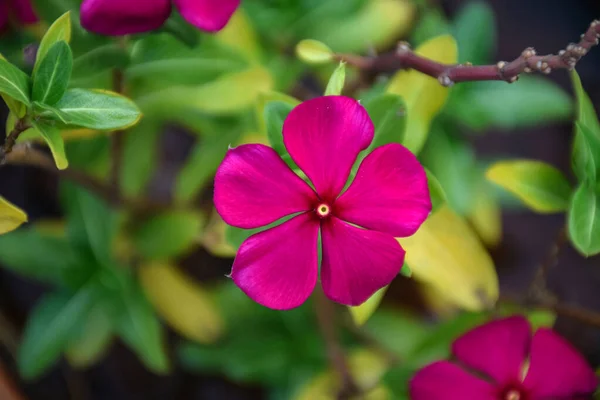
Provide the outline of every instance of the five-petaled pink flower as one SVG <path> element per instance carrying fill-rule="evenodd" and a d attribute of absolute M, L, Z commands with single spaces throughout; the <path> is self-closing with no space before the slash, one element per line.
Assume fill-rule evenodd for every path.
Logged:
<path fill-rule="evenodd" d="M 571 345 L 549 328 L 539 328 L 532 337 L 530 323 L 522 316 L 514 316 L 487 323 L 472 330 L 456 340 L 452 347 L 452 352 L 457 362 L 441 361 L 428 365 L 417 373 L 410 382 L 410 392 L 412 400 L 567 400 L 588 399 L 597 387 L 598 381 L 592 369 Z"/>
<path fill-rule="evenodd" d="M 157 29 L 168 19 L 171 12 L 171 0 L 84 0 L 81 6 L 81 25 L 88 30 L 99 34 L 115 36 L 145 32 Z M 172 0 L 175 6 L 183 17 L 191 24 L 205 31 L 213 32 L 221 30 L 227 23 L 240 4 L 240 0 Z"/>
<path fill-rule="evenodd" d="M 283 131 L 284 145 L 295 163 L 311 181 L 313 188 L 292 171 L 272 148 L 258 144 L 246 144 L 229 150 L 216 175 L 214 201 L 217 210 L 227 224 L 246 229 L 265 226 L 287 216 L 292 218 L 274 227 L 251 236 L 241 245 L 232 267 L 231 278 L 254 301 L 274 309 L 289 309 L 301 305 L 312 293 L 318 278 L 318 248 L 319 234 L 322 244 L 321 281 L 325 294 L 334 301 L 348 305 L 360 305 L 379 289 L 389 284 L 399 272 L 403 264 L 404 251 L 395 238 L 413 235 L 432 210 L 425 171 L 411 152 L 400 144 L 389 144 L 377 148 L 364 158 L 351 185 L 342 193 L 358 155 L 369 146 L 374 137 L 374 127 L 365 109 L 354 99 L 341 96 L 324 96 L 304 102 L 292 110 L 284 122 Z"/>
<path fill-rule="evenodd" d="M 0 0 L 0 30 L 3 30 L 7 26 L 10 17 L 14 18 L 14 22 L 19 25 L 27 25 L 37 23 L 38 19 L 34 11 L 30 0 Z"/>

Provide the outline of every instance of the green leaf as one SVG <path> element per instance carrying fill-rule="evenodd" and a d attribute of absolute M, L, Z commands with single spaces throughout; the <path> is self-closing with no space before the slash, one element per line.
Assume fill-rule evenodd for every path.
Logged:
<path fill-rule="evenodd" d="M 61 188 L 62 202 L 66 209 L 67 219 L 67 234 L 71 242 L 85 248 L 89 248 L 98 262 L 110 264 L 112 261 L 112 244 L 118 228 L 116 213 L 111 210 L 106 203 L 85 189 L 67 182 L 63 182 Z"/>
<path fill-rule="evenodd" d="M 196 212 L 180 210 L 182 211 L 172 211 L 157 215 L 143 222 L 133 233 L 133 240 L 137 249 L 141 255 L 148 259 L 155 260 L 162 260 L 174 258 L 189 250 L 197 240 L 201 233 L 201 229 L 204 221 L 202 215 Z"/>
<path fill-rule="evenodd" d="M 332 74 L 329 80 L 324 94 L 326 95 L 341 95 L 344 86 L 345 80 L 345 62 L 341 62 L 336 68 Z"/>
<path fill-rule="evenodd" d="M 348 306 L 348 309 L 355 324 L 359 326 L 364 325 L 367 321 L 377 310 L 382 301 L 385 294 L 388 288 L 388 285 L 377 291 L 367 300 L 362 304 L 358 306 Z"/>
<path fill-rule="evenodd" d="M 600 199 L 598 186 L 582 183 L 576 190 L 572 198 L 568 213 L 568 229 L 570 238 L 573 244 L 578 251 L 585 256 L 589 256 L 594 255 L 600 252 Z"/>
<path fill-rule="evenodd" d="M 57 360 L 78 327 L 83 323 L 84 319 L 99 295 L 98 288 L 93 281 L 81 287 L 75 294 L 58 293 L 47 295 L 37 305 L 28 320 L 20 347 L 17 361 L 21 375 L 26 379 L 36 378 L 48 370 Z"/>
<path fill-rule="evenodd" d="M 453 28 L 454 36 L 458 42 L 459 58 L 460 63 L 470 62 L 477 65 L 488 63 L 495 47 L 496 32 L 494 12 L 488 3 L 477 1 L 473 1 L 468 3 L 460 9 L 453 22 Z"/>
<path fill-rule="evenodd" d="M 103 306 L 99 305 L 92 308 L 87 314 L 78 329 L 79 332 L 69 341 L 66 351 L 66 356 L 70 364 L 78 368 L 86 368 L 91 366 L 98 361 L 107 351 L 112 341 L 113 333 L 113 321 Z"/>
<path fill-rule="evenodd" d="M 127 344 L 135 351 L 142 361 L 152 372 L 160 374 L 167 373 L 170 367 L 164 345 L 163 331 L 159 321 L 150 304 L 138 283 L 132 280 L 128 280 L 125 285 L 119 293 L 120 311 L 117 321 L 116 329 Z"/>
<path fill-rule="evenodd" d="M 161 28 L 162 30 L 171 34 L 180 41 L 185 44 L 191 48 L 196 47 L 199 41 L 199 32 L 197 28 L 191 25 L 186 21 L 183 18 L 179 13 L 171 13 L 171 15 L 163 25 Z"/>
<path fill-rule="evenodd" d="M 298 58 L 309 64 L 324 64 L 329 62 L 333 60 L 334 53 L 328 46 L 323 43 L 316 40 L 306 39 L 299 42 L 296 46 L 295 51 Z"/>
<path fill-rule="evenodd" d="M 57 41 L 49 50 L 46 56 L 41 62 L 37 73 L 33 82 L 33 88 L 32 97 L 34 101 L 38 101 L 45 104 L 52 105 L 59 101 L 64 94 L 67 88 L 71 74 L 73 60 L 71 50 L 65 41 Z"/>
<path fill-rule="evenodd" d="M 540 213 L 552 213 L 565 211 L 568 207 L 571 193 L 571 187 L 565 176 L 556 168 L 543 162 L 531 160 L 513 160 L 497 162 L 486 171 L 486 178 L 514 194 L 533 210 Z"/>
<path fill-rule="evenodd" d="M 579 77 L 576 71 L 571 71 L 571 77 L 577 101 L 577 115 L 575 136 L 572 153 L 572 167 L 579 181 L 586 181 L 595 182 L 597 177 L 597 172 L 600 167 L 600 154 L 598 154 L 598 144 L 600 141 L 600 123 L 598 119 L 596 111 L 589 97 L 584 90 Z"/>
<path fill-rule="evenodd" d="M 370 153 L 370 150 L 385 144 L 394 143 L 402 143 L 406 124 L 406 108 L 402 97 L 394 94 L 381 94 L 365 102 L 364 105 L 375 127 L 375 133 L 374 138 L 366 154 Z"/>
<path fill-rule="evenodd" d="M 425 169 L 427 177 L 429 190 L 432 206 L 432 212 L 433 212 L 442 205 L 446 203 L 447 199 L 446 194 L 442 186 L 435 176 L 427 169 Z"/>
<path fill-rule="evenodd" d="M 87 78 L 115 68 L 122 69 L 126 67 L 129 63 L 129 56 L 126 50 L 119 45 L 110 43 L 93 49 L 77 57 L 73 61 L 72 79 L 78 79 Z"/>
<path fill-rule="evenodd" d="M 415 27 L 413 30 L 410 42 L 417 46 L 437 36 L 448 34 L 452 33 L 452 28 L 443 12 L 439 9 L 434 7 L 426 7 L 419 17 Z"/>
<path fill-rule="evenodd" d="M 71 36 L 71 26 L 70 11 L 68 11 L 55 21 L 49 28 L 42 39 L 38 48 L 37 54 L 32 76 L 35 78 L 43 60 L 46 56 L 52 46 L 56 43 L 60 41 L 70 42 Z"/>
<path fill-rule="evenodd" d="M 56 127 L 47 123 L 41 122 L 32 122 L 32 125 L 43 138 L 49 147 L 55 162 L 57 168 L 61 170 L 68 168 L 68 161 L 66 157 L 64 145 L 60 130 Z"/>
<path fill-rule="evenodd" d="M 129 99 L 116 93 L 106 91 L 79 89 L 69 89 L 54 107 L 61 111 L 68 124 L 92 129 L 103 130 L 107 130 L 126 129 L 136 124 L 141 119 L 141 113 L 135 104 Z"/>
<path fill-rule="evenodd" d="M 29 76 L 13 65 L 4 59 L 0 59 L 0 93 L 27 105 L 30 105 L 29 97 L 31 82 Z"/>
<path fill-rule="evenodd" d="M 34 227 L 29 229 L 22 229 L 0 236 L 0 262 L 7 268 L 21 275 L 45 282 L 57 284 L 61 282 L 66 267 L 77 263 L 77 257 L 70 243 L 64 238 L 44 234 Z"/>
<path fill-rule="evenodd" d="M 157 165 L 159 140 L 162 132 L 161 126 L 155 121 L 145 118 L 138 124 L 125 132 L 123 147 L 123 159 L 128 161 L 122 164 L 121 173 L 121 184 L 123 192 L 126 196 L 135 196 L 140 195 L 150 181 Z"/>
<path fill-rule="evenodd" d="M 295 106 L 291 104 L 281 101 L 272 101 L 267 103 L 264 109 L 264 118 L 266 123 L 267 135 L 271 146 L 280 156 L 287 155 L 287 150 L 284 145 L 282 132 L 283 128 L 283 124 L 288 115 Z"/>
<path fill-rule="evenodd" d="M 523 76 L 516 82 L 510 85 L 503 82 L 476 82 L 461 84 L 465 85 L 458 95 L 454 96 L 445 109 L 445 115 L 451 118 L 456 119 L 471 129 L 478 131 L 494 127 L 494 128 L 511 129 L 567 120 L 572 114 L 573 107 L 571 99 L 565 91 L 549 80 L 534 76 Z"/>
<path fill-rule="evenodd" d="M 32 0 L 31 2 L 36 12 L 45 22 L 49 23 L 58 19 L 61 15 L 70 10 L 76 10 L 79 8 L 81 1 L 79 0 Z"/>

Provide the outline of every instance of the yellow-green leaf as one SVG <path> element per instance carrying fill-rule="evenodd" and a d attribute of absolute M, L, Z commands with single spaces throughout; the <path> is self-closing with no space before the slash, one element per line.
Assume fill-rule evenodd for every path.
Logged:
<path fill-rule="evenodd" d="M 28 218 L 24 211 L 17 207 L 0 196 L 0 235 L 14 230 L 24 223 L 28 221 Z"/>
<path fill-rule="evenodd" d="M 248 17 L 241 7 L 234 13 L 224 29 L 215 35 L 216 40 L 222 44 L 240 53 L 248 60 L 252 62 L 258 62 L 261 56 L 260 47 L 256 33 Z"/>
<path fill-rule="evenodd" d="M 68 160 L 67 160 L 64 146 L 64 142 L 61 136 L 60 130 L 56 127 L 50 124 L 33 122 L 32 124 L 37 131 L 43 138 L 50 149 L 57 168 L 61 170 L 68 168 Z"/>
<path fill-rule="evenodd" d="M 332 74 L 329 80 L 324 94 L 327 96 L 332 95 L 341 95 L 344 87 L 346 73 L 345 62 L 341 62 L 336 68 Z"/>
<path fill-rule="evenodd" d="M 296 46 L 296 54 L 298 58 L 307 63 L 312 64 L 322 64 L 327 63 L 333 60 L 334 53 L 328 46 L 323 43 L 316 40 L 306 39 L 299 42 Z"/>
<path fill-rule="evenodd" d="M 509 191 L 520 199 L 531 209 L 540 213 L 553 213 L 565 211 L 568 207 L 571 193 L 571 187 L 564 175 L 557 169 L 552 166 L 542 162 L 533 160 L 512 160 L 498 162 L 492 165 L 486 172 L 487 179 Z"/>
<path fill-rule="evenodd" d="M 295 98 L 284 93 L 273 91 L 268 91 L 260 94 L 256 102 L 256 117 L 258 121 L 259 131 L 261 133 L 266 137 L 267 131 L 265 116 L 265 108 L 268 103 L 274 101 L 281 101 L 289 104 L 293 106 L 296 106 L 302 102 Z M 267 141 L 265 144 L 269 143 Z"/>
<path fill-rule="evenodd" d="M 359 326 L 363 325 L 371 316 L 375 312 L 379 306 L 389 286 L 386 286 L 374 293 L 367 301 L 362 304 L 358 306 L 349 306 L 348 308 L 353 319 L 355 324 Z"/>
<path fill-rule="evenodd" d="M 387 89 L 388 92 L 402 96 L 405 101 L 407 109 L 407 123 L 404 138 L 404 145 L 416 154 L 420 151 L 427 138 L 431 122 L 444 105 L 448 96 L 449 89 L 441 85 L 437 79 L 426 75 L 414 70 L 402 70 L 394 75 Z M 453 37 L 449 35 L 442 35 L 426 41 L 414 51 L 424 57 L 446 64 L 455 64 L 457 60 L 457 45 Z"/>
<path fill-rule="evenodd" d="M 410 237 L 397 239 L 406 251 L 406 263 L 410 265 L 414 279 L 430 284 L 449 300 L 453 302 L 460 307 L 470 310 L 481 310 L 495 303 L 498 297 L 498 280 L 492 259 L 473 230 L 466 222 L 447 205 L 443 205 L 425 221 L 416 234 Z"/>
<path fill-rule="evenodd" d="M 78 368 L 86 368 L 98 362 L 108 350 L 112 341 L 113 335 L 113 323 L 111 318 L 102 307 L 95 307 L 88 313 L 85 323 L 80 328 L 81 330 L 78 335 L 70 340 L 69 345 L 65 352 L 66 357 L 70 364 Z"/>
<path fill-rule="evenodd" d="M 36 61 L 33 71 L 33 75 L 35 75 L 42 61 L 45 57 L 52 45 L 62 40 L 69 43 L 71 38 L 71 29 L 70 10 L 56 20 L 48 29 L 41 41 L 37 52 Z"/>
<path fill-rule="evenodd" d="M 495 198 L 490 194 L 489 189 L 482 184 L 479 189 L 472 193 L 474 197 L 472 207 L 469 209 L 467 217 L 473 227 L 486 246 L 490 247 L 494 247 L 499 244 L 502 236 L 502 230 L 501 211 L 500 206 Z"/>
<path fill-rule="evenodd" d="M 186 338 L 202 343 L 213 343 L 222 333 L 224 328 L 222 320 L 209 294 L 200 286 L 187 277 L 174 266 L 162 263 L 153 263 L 140 267 L 139 272 L 140 280 L 147 296 L 156 309 L 158 314 L 163 318 L 179 333 Z"/>

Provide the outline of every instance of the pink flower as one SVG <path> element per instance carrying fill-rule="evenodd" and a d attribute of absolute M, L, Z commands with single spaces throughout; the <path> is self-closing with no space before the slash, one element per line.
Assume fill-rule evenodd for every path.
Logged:
<path fill-rule="evenodd" d="M 302 103 L 289 114 L 283 126 L 284 144 L 292 159 L 311 181 L 314 189 L 293 172 L 272 148 L 258 144 L 241 145 L 229 151 L 216 173 L 214 201 L 217 210 L 227 224 L 246 229 L 262 227 L 287 216 L 292 218 L 274 227 L 251 236 L 241 246 L 233 264 L 231 278 L 254 301 L 274 309 L 289 309 L 299 306 L 310 296 L 317 282 L 318 270 L 318 243 L 320 234 L 322 246 L 321 281 L 325 294 L 334 301 L 348 305 L 360 305 L 379 289 L 389 284 L 399 272 L 403 264 L 404 251 L 395 238 L 413 235 L 432 210 L 425 172 L 413 154 L 400 144 L 388 144 L 375 149 L 363 160 L 351 185 L 342 193 L 358 154 L 369 146 L 374 136 L 374 127 L 365 109 L 356 100 L 341 96 L 325 96 Z"/>
<path fill-rule="evenodd" d="M 412 400 L 462 400 L 466 399 L 489 400 L 572 400 L 589 398 L 596 388 L 598 381 L 593 371 L 573 347 L 550 329 L 544 328 L 538 329 L 532 337 L 530 324 L 524 317 L 515 316 L 490 322 L 472 330 L 456 340 L 452 347 L 452 352 L 457 361 L 439 361 L 425 367 L 414 376 L 410 383 L 410 391 Z"/>
<path fill-rule="evenodd" d="M 37 23 L 38 19 L 29 0 L 0 0 L 0 29 L 4 28 L 8 23 L 10 15 L 15 19 L 15 22 L 21 25 L 27 25 Z"/>
<path fill-rule="evenodd" d="M 81 23 L 84 28 L 95 33 L 106 35 L 122 35 L 138 33 L 154 30 L 158 28 L 168 19 L 171 12 L 171 0 L 84 0 L 81 6 Z M 205 31 L 213 32 L 221 30 L 227 23 L 240 4 L 240 0 L 172 0 L 183 17 L 191 24 Z"/>

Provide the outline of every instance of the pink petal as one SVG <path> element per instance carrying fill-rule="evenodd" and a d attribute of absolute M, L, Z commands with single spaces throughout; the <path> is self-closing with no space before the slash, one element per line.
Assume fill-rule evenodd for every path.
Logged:
<path fill-rule="evenodd" d="M 594 392 L 598 384 L 598 380 L 593 370 L 571 344 L 550 329 L 540 328 L 534 335 L 531 346 L 530 359 L 530 364 L 524 384 L 531 392 L 535 400 L 550 398 L 562 398 L 580 395 L 589 395 Z"/>
<path fill-rule="evenodd" d="M 335 213 L 340 218 L 366 228 L 388 233 L 396 237 L 405 237 L 414 234 L 430 213 L 431 209 L 431 203 L 425 170 L 411 152 L 400 144 L 389 144 L 377 148 L 363 160 L 351 185 L 340 197 L 335 203 Z"/>
<path fill-rule="evenodd" d="M 319 226 L 318 220 L 310 213 L 303 213 L 275 227 L 256 234 L 247 239 L 241 246 L 234 261 L 231 276 L 236 284 L 251 298 L 258 303 L 267 307 L 280 310 L 290 309 L 302 305 L 311 294 L 315 286 L 318 273 L 318 254 L 317 249 Z"/>
<path fill-rule="evenodd" d="M 217 171 L 215 178 L 215 187 L 214 202 L 217 210 L 227 224 L 246 229 L 261 227 L 273 222 L 285 216 L 314 208 L 317 199 L 313 190 L 291 170 L 273 149 L 261 144 L 245 144 L 229 150 Z"/>
<path fill-rule="evenodd" d="M 399 244 L 391 235 L 359 228 L 351 225 L 335 217 L 330 217 L 322 222 L 322 244 L 323 248 L 321 272 L 321 278 L 324 292 L 332 300 L 342 304 L 355 306 L 363 303 L 378 290 L 390 284 L 393 279 L 398 275 L 403 264 L 405 252 Z"/>
<path fill-rule="evenodd" d="M 452 347 L 452 352 L 462 363 L 473 369 L 486 374 L 495 380 L 498 384 L 502 385 L 521 380 L 521 369 L 528 354 L 531 337 L 531 329 L 528 321 L 523 316 L 514 316 L 489 322 L 472 330 L 455 340 Z"/>
<path fill-rule="evenodd" d="M 17 20 L 22 24 L 33 24 L 38 22 L 38 18 L 34 10 L 30 0 L 8 0 L 9 7 L 12 9 L 12 12 Z"/>
<path fill-rule="evenodd" d="M 459 367 L 447 361 L 438 361 L 427 366 L 422 369 L 409 381 L 410 400 L 496 400 L 496 390 L 493 385 L 468 373 Z"/>
<path fill-rule="evenodd" d="M 154 30 L 160 27 L 168 18 L 171 12 L 171 5 L 169 0 L 84 0 L 81 6 L 81 25 L 86 29 L 93 32 L 104 35 L 113 35 L 117 36 L 145 32 Z"/>
<path fill-rule="evenodd" d="M 240 5 L 240 0 L 174 0 L 174 3 L 181 15 L 191 24 L 203 30 L 211 32 L 218 31 L 225 27 L 232 15 Z"/>
<path fill-rule="evenodd" d="M 291 111 L 284 123 L 283 132 L 284 143 L 293 160 L 310 179 L 314 185 L 320 197 L 325 201 L 332 202 L 337 197 L 347 181 L 352 167 L 360 151 L 366 149 L 374 138 L 374 127 L 364 107 L 355 100 L 344 96 L 324 96 L 307 101 L 299 105 Z"/>
<path fill-rule="evenodd" d="M 0 1 L 0 34 L 4 33 L 4 30 L 7 28 L 8 24 L 8 4 L 1 0 Z"/>

